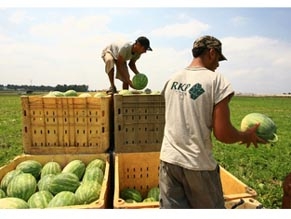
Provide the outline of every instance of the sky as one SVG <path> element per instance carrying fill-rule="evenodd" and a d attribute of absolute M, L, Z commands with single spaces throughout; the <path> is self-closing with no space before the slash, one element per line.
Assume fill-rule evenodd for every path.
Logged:
<path fill-rule="evenodd" d="M 155 7 L 140 4 L 120 5 L 84 5 L 48 4 L 48 6 L 34 3 L 25 5 L 11 1 L 7 4 L 0 0 L 0 85 L 12 84 L 17 85 L 44 85 L 53 86 L 67 84 L 88 85 L 90 90 L 100 90 L 109 88 L 110 84 L 104 69 L 104 65 L 101 55 L 103 48 L 113 41 L 120 40 L 134 42 L 138 36 L 145 36 L 150 39 L 150 43 L 153 50 L 143 54 L 136 64 L 139 71 L 146 74 L 149 79 L 148 88 L 155 90 L 161 90 L 168 79 L 176 72 L 188 66 L 192 59 L 191 51 L 194 40 L 203 35 L 213 35 L 222 42 L 222 50 L 228 61 L 220 61 L 220 66 L 216 71 L 221 73 L 231 82 L 236 93 L 279 94 L 291 92 L 291 33 L 290 29 L 291 7 L 275 6 L 262 7 L 254 5 L 240 7 L 232 6 L 191 6 L 177 3 L 173 5 L 162 5 Z M 121 89 L 121 82 L 116 80 L 117 89 Z M 134 73 L 130 71 L 131 78 Z"/>

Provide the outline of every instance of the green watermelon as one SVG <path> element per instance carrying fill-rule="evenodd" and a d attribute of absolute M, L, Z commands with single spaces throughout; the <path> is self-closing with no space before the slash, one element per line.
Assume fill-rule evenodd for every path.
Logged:
<path fill-rule="evenodd" d="M 94 167 L 96 168 L 92 168 L 86 169 L 85 173 L 83 177 L 82 182 L 92 181 L 97 182 L 98 182 L 101 186 L 104 178 L 104 176 L 103 171 L 98 167 Z"/>
<path fill-rule="evenodd" d="M 27 202 L 22 199 L 14 197 L 7 197 L 0 199 L 0 209 L 29 209 L 29 206 Z"/>
<path fill-rule="evenodd" d="M 75 193 L 78 205 L 79 204 L 89 204 L 98 199 L 99 199 L 100 194 L 101 190 L 101 185 L 95 181 L 88 181 L 83 183 L 78 187 L 78 188 Z"/>
<path fill-rule="evenodd" d="M 44 190 L 43 191 L 39 191 L 33 194 L 28 200 L 28 204 L 30 208 L 45 208 L 47 207 L 49 202 L 53 199 L 53 195 L 48 191 Z"/>
<path fill-rule="evenodd" d="M 4 190 L 0 189 L 0 199 L 6 197 L 6 192 L 5 194 Z"/>
<path fill-rule="evenodd" d="M 37 182 L 35 178 L 32 174 L 28 173 L 24 173 L 16 176 L 12 179 L 8 185 L 7 190 L 7 196 L 11 197 L 15 197 L 20 198 L 26 201 L 30 198 L 32 194 L 36 192 L 37 184 Z"/>
<path fill-rule="evenodd" d="M 142 202 L 143 199 L 141 194 L 137 189 L 131 188 L 127 188 L 123 189 L 120 193 L 120 197 L 125 200 L 130 199 L 135 200 L 137 202 Z"/>
<path fill-rule="evenodd" d="M 155 198 L 152 197 L 148 197 L 144 199 L 143 202 L 156 202 Z"/>
<path fill-rule="evenodd" d="M 64 92 L 64 96 L 78 96 L 78 94 L 75 90 L 69 89 L 71 90 L 68 90 Z"/>
<path fill-rule="evenodd" d="M 140 74 L 135 74 L 132 80 L 133 86 L 136 90 L 140 90 L 144 89 L 147 85 L 148 83 L 148 79 L 146 75 L 142 73 L 138 73 Z"/>
<path fill-rule="evenodd" d="M 63 172 L 53 177 L 53 178 L 49 185 L 49 186 L 48 190 L 54 195 L 58 194 L 59 192 L 66 191 L 75 192 L 78 187 L 80 186 L 80 182 L 78 177 L 75 174 L 67 172 Z"/>
<path fill-rule="evenodd" d="M 25 173 L 29 173 L 33 175 L 38 181 L 42 167 L 42 164 L 37 161 L 33 160 L 27 160 L 18 164 L 15 169 L 18 170 L 20 170 Z"/>
<path fill-rule="evenodd" d="M 148 191 L 147 198 L 154 198 L 155 201 L 159 201 L 160 190 L 159 187 L 153 187 Z"/>
<path fill-rule="evenodd" d="M 74 160 L 70 161 L 63 169 L 62 172 L 65 173 L 71 173 L 75 174 L 78 178 L 80 181 L 81 179 L 82 178 L 86 168 L 86 166 L 84 162 L 80 160 Z"/>
<path fill-rule="evenodd" d="M 48 174 L 46 175 L 45 175 L 42 177 L 40 179 L 37 183 L 38 190 L 40 191 L 45 190 L 49 191 L 49 187 L 51 182 L 52 182 L 53 178 L 57 175 L 52 174 Z"/>
<path fill-rule="evenodd" d="M 6 173 L 2 179 L 1 181 L 0 188 L 5 192 L 7 191 L 7 187 L 9 183 L 15 176 L 20 174 L 23 173 L 21 170 L 14 170 L 16 169 L 12 170 Z"/>
<path fill-rule="evenodd" d="M 49 174 L 55 174 L 55 175 L 61 172 L 62 172 L 62 170 L 61 166 L 58 162 L 52 161 L 50 161 L 45 164 L 44 165 L 41 170 L 41 178 L 46 175 Z"/>
<path fill-rule="evenodd" d="M 90 161 L 86 167 L 86 169 L 89 169 L 93 167 L 93 168 L 95 167 L 99 167 L 103 172 L 104 173 L 106 165 L 106 162 L 103 160 L 99 158 L 97 158 L 95 159 L 91 161 Z"/>
<path fill-rule="evenodd" d="M 77 204 L 77 200 L 75 194 L 73 192 L 67 191 L 63 191 L 61 192 L 60 192 L 54 196 L 47 206 L 47 208 L 61 207 L 68 206 L 76 205 Z"/>

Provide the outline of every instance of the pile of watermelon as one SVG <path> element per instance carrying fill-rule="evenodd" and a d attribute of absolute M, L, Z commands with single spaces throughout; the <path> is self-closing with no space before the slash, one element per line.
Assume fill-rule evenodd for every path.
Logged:
<path fill-rule="evenodd" d="M 62 168 L 58 162 L 50 161 L 43 165 L 37 161 L 33 160 L 28 160 L 20 162 L 15 169 L 8 172 L 4 175 L 0 183 L 0 209 L 17 209 L 36 208 L 40 209 L 61 207 L 79 205 L 84 205 L 92 203 L 99 199 L 105 171 L 106 162 L 102 159 L 96 158 L 86 165 L 83 161 L 78 159 L 70 161 L 67 165 Z"/>
<path fill-rule="evenodd" d="M 146 197 L 143 197 L 141 193 L 141 192 L 134 188 L 125 188 L 120 192 L 120 196 L 125 202 L 129 203 L 148 202 L 158 202 L 159 200 L 159 196 L 160 192 L 159 187 L 151 187 L 147 193 Z"/>

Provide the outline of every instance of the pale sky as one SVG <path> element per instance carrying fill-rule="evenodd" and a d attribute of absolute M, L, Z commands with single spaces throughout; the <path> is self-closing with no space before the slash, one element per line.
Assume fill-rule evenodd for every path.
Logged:
<path fill-rule="evenodd" d="M 158 7 L 130 6 L 87 5 L 80 7 L 74 7 L 56 4 L 51 7 L 45 7 L 35 4 L 22 5 L 4 4 L 0 0 L 0 84 L 35 85 L 44 85 L 55 86 L 59 84 L 68 84 L 88 85 L 90 90 L 108 89 L 109 81 L 104 69 L 104 65 L 101 56 L 102 49 L 108 44 L 116 40 L 134 41 L 139 36 L 149 37 L 153 51 L 142 55 L 136 64 L 140 72 L 147 74 L 149 81 L 148 88 L 155 90 L 161 90 L 164 84 L 172 74 L 188 65 L 192 60 L 191 50 L 194 40 L 198 37 L 204 35 L 212 35 L 221 40 L 223 53 L 229 61 L 220 62 L 220 66 L 216 71 L 221 72 L 232 84 L 236 92 L 266 94 L 278 94 L 291 92 L 291 33 L 290 29 L 291 13 L 291 7 L 234 7 L 198 7 L 175 5 L 170 7 L 163 5 Z M 117 88 L 121 90 L 121 83 L 117 80 Z"/>

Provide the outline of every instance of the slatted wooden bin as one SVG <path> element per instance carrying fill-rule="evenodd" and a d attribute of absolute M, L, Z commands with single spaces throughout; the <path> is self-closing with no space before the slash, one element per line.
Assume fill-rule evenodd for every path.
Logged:
<path fill-rule="evenodd" d="M 159 202 L 148 202 L 132 203 L 128 203 L 120 197 L 120 193 L 123 189 L 128 188 L 134 188 L 141 192 L 142 196 L 145 197 L 150 188 L 158 186 L 159 166 L 159 152 L 146 152 L 144 153 L 116 153 L 114 156 L 114 188 L 113 207 L 117 209 L 126 209 L 149 208 L 159 208 Z M 256 191 L 250 188 L 226 170 L 221 167 L 221 176 L 224 195 L 225 201 L 228 202 L 228 207 L 232 206 L 238 199 L 245 198 L 255 198 L 257 195 Z"/>
<path fill-rule="evenodd" d="M 28 154 L 49 154 L 86 153 L 104 153 L 109 148 L 110 142 L 110 106 L 112 99 L 110 95 L 103 97 L 54 97 L 32 96 L 21 96 L 23 129 L 22 128 L 24 152 Z"/>
<path fill-rule="evenodd" d="M 165 120 L 165 105 L 164 98 L 159 94 L 137 94 L 125 95 L 115 94 L 113 102 L 114 102 L 114 150 L 116 153 L 125 152 L 144 152 L 159 151 L 161 146 L 163 135 Z"/>
<path fill-rule="evenodd" d="M 106 162 L 103 181 L 101 187 L 101 191 L 99 197 L 99 199 L 89 204 L 79 205 L 60 207 L 58 208 L 79 209 L 104 209 L 111 204 L 108 202 L 111 201 L 108 197 L 109 189 L 109 166 L 110 168 L 109 161 L 109 155 L 105 153 L 98 154 L 65 154 L 59 155 L 61 154 L 49 155 L 30 155 L 26 154 L 20 155 L 16 157 L 7 164 L 0 168 L 0 181 L 2 180 L 6 173 L 15 169 L 18 164 L 24 161 L 29 160 L 34 160 L 39 162 L 43 165 L 50 161 L 55 161 L 60 164 L 62 168 L 71 161 L 77 159 L 81 160 L 87 165 L 91 161 L 97 158 L 104 160 Z"/>

